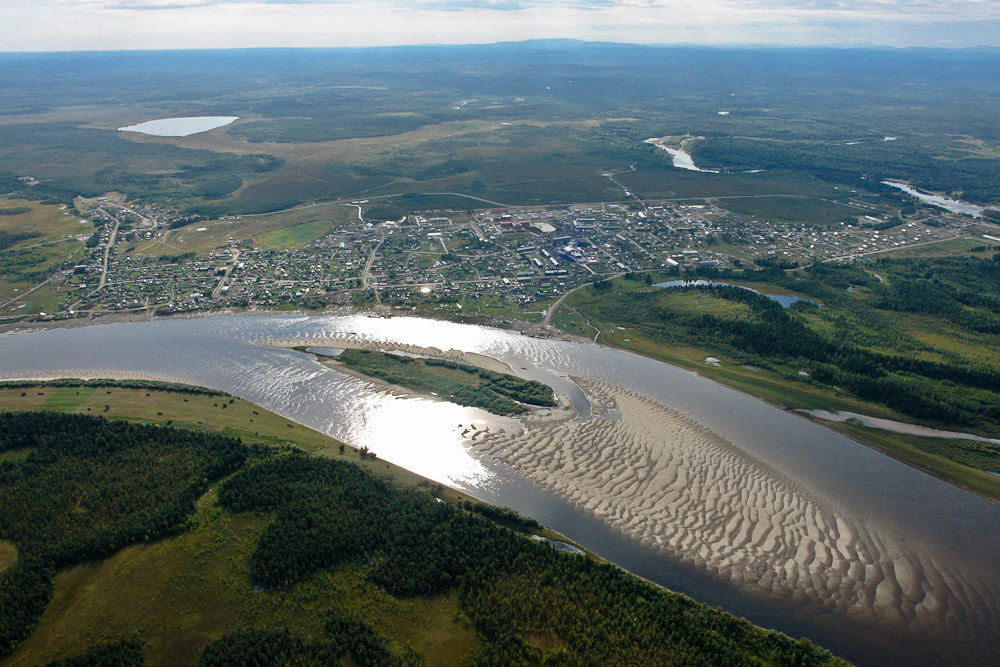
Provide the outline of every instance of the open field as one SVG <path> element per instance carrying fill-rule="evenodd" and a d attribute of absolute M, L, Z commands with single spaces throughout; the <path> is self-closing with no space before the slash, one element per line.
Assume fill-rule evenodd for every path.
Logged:
<path fill-rule="evenodd" d="M 401 599 L 388 595 L 349 568 L 319 575 L 287 589 L 273 592 L 257 591 L 246 575 L 250 553 L 272 516 L 232 515 L 217 508 L 215 489 L 200 499 L 189 529 L 181 535 L 150 544 L 128 547 L 108 559 L 69 568 L 57 576 L 53 597 L 34 632 L 7 661 L 12 665 L 31 665 L 72 654 L 94 644 L 139 632 L 145 641 L 145 665 L 191 665 L 207 642 L 239 627 L 292 627 L 310 637 L 320 633 L 322 613 L 330 604 L 362 617 L 388 637 L 423 653 L 430 664 L 459 665 L 465 655 L 479 644 L 474 630 L 457 619 L 458 604 L 454 594 L 431 598 Z"/>
<path fill-rule="evenodd" d="M 203 255 L 223 244 L 231 237 L 236 241 L 253 239 L 257 247 L 264 249 L 291 250 L 299 249 L 318 238 L 329 233 L 336 224 L 356 218 L 356 208 L 332 204 L 321 206 L 310 207 L 266 215 L 236 218 L 225 218 L 208 222 L 191 224 L 181 228 L 164 232 L 162 237 L 138 244 L 133 253 L 152 256 L 167 255 L 176 255 L 193 252 L 197 255 Z"/>
<path fill-rule="evenodd" d="M 972 238 L 962 238 L 951 240 L 947 240 L 937 243 L 890 250 L 879 256 L 906 259 L 937 257 L 977 256 L 981 258 L 987 258 L 1000 251 L 1000 247 L 994 245 L 986 239 Z M 973 251 L 972 248 L 985 248 L 980 250 Z"/>
<path fill-rule="evenodd" d="M 93 225 L 80 224 L 80 219 L 72 209 L 60 210 L 59 206 L 43 204 L 33 200 L 16 198 L 0 198 L 0 210 L 18 210 L 25 208 L 30 209 L 24 213 L 8 214 L 0 214 L 0 229 L 11 233 L 24 232 L 32 232 L 40 235 L 9 246 L 16 248 L 59 240 L 72 236 L 93 233 Z"/>
<path fill-rule="evenodd" d="M 751 216 L 761 220 L 769 220 L 777 222 L 816 224 L 835 224 L 845 220 L 854 221 L 865 210 L 817 198 L 776 196 L 770 197 L 729 198 L 714 202 L 720 207 L 737 214 Z"/>
<path fill-rule="evenodd" d="M 89 237 L 94 231 L 93 225 L 81 223 L 74 211 L 25 199 L 0 198 L 0 210 L 7 210 L 8 214 L 0 214 L 0 304 L 21 296 L 50 276 L 55 269 L 65 262 L 71 262 L 82 253 L 84 245 L 76 236 Z M 62 298 L 44 287 L 20 299 L 27 311 L 52 311 Z"/>

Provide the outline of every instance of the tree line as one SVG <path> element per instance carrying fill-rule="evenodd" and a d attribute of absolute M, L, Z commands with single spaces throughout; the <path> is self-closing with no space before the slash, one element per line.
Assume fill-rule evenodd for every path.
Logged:
<path fill-rule="evenodd" d="M 260 537 L 251 558 L 250 577 L 258 585 L 281 589 L 320 571 L 350 562 L 361 566 L 371 581 L 396 596 L 432 596 L 458 589 L 462 612 L 470 619 L 484 643 L 470 661 L 483 666 L 549 661 L 545 664 L 713 664 L 717 665 L 824 664 L 834 660 L 827 652 L 755 626 L 639 580 L 617 568 L 585 557 L 559 552 L 461 507 L 438 501 L 428 494 L 400 489 L 349 463 L 291 454 L 271 458 L 228 479 L 220 488 L 219 504 L 233 512 L 271 512 L 276 517 Z M 558 637 L 558 648 L 541 648 L 529 638 L 549 633 Z"/>
<path fill-rule="evenodd" d="M 44 412 L 0 413 L 0 451 L 29 449 L 30 453 L 21 460 L 0 462 L 0 537 L 16 544 L 18 561 L 0 574 L 0 657 L 9 653 L 31 630 L 49 600 L 55 570 L 83 561 L 109 556 L 123 546 L 176 533 L 193 510 L 195 499 L 202 495 L 210 483 L 237 469 L 246 458 L 247 450 L 237 439 L 191 431 L 177 430 L 78 415 Z"/>

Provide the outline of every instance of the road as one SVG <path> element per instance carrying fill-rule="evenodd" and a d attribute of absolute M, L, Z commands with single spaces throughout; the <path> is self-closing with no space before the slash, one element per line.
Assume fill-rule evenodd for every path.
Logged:
<path fill-rule="evenodd" d="M 542 322 L 542 326 L 548 326 L 551 322 L 552 317 L 558 308 L 569 295 L 579 290 L 592 284 L 593 283 L 586 283 L 570 290 L 565 293 L 548 309 Z"/>
<path fill-rule="evenodd" d="M 102 271 L 98 286 L 91 294 L 98 292 L 105 286 L 107 278 L 107 271 L 108 267 L 109 253 L 115 242 L 116 237 L 120 224 L 116 217 L 115 222 L 103 252 L 102 267 Z"/>
<path fill-rule="evenodd" d="M 829 258 L 822 261 L 825 263 L 848 259 L 854 259 L 865 256 L 899 251 L 917 247 L 935 244 L 954 240 L 965 237 L 957 235 L 956 236 L 913 244 L 897 247 L 887 248 L 859 253 L 855 253 Z"/>
<path fill-rule="evenodd" d="M 231 249 L 232 254 L 231 263 L 228 265 L 224 274 L 211 294 L 211 298 L 213 299 L 217 298 L 222 289 L 226 284 L 240 257 L 240 249 Z"/>
<path fill-rule="evenodd" d="M 369 285 L 371 264 L 373 264 L 376 254 L 384 242 L 384 235 L 381 235 L 379 241 L 372 249 L 366 262 L 361 279 L 361 286 L 363 290 L 367 289 Z M 377 284 L 374 288 L 376 303 L 380 303 L 380 297 L 378 291 Z"/>

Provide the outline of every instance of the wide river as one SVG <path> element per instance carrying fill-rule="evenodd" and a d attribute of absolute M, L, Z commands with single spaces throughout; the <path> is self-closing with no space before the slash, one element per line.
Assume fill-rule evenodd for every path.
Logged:
<path fill-rule="evenodd" d="M 228 391 L 434 479 L 534 517 L 608 559 L 648 579 L 795 636 L 805 635 L 860 664 L 989 664 L 1000 649 L 1000 507 L 882 455 L 813 422 L 674 367 L 604 346 L 529 337 L 508 331 L 414 318 L 352 316 L 221 316 L 0 334 L 0 377 L 134 375 L 170 379 Z M 264 345 L 278 340 L 321 346 L 346 341 L 405 350 L 411 346 L 478 353 L 506 362 L 521 375 L 549 382 L 572 403 L 557 414 L 512 421 L 443 402 L 391 394 L 366 381 L 337 372 L 309 355 Z"/>

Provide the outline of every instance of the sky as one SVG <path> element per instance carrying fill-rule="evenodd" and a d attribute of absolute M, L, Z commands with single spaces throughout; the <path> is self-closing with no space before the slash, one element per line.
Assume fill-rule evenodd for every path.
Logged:
<path fill-rule="evenodd" d="M 664 44 L 874 46 L 1000 47 L 1000 0 L 370 0 L 363 2 L 356 0 L 0 0 L 0 51 L 38 51 L 255 47 L 314 47 L 484 43 L 544 38 L 570 38 L 594 41 Z"/>

